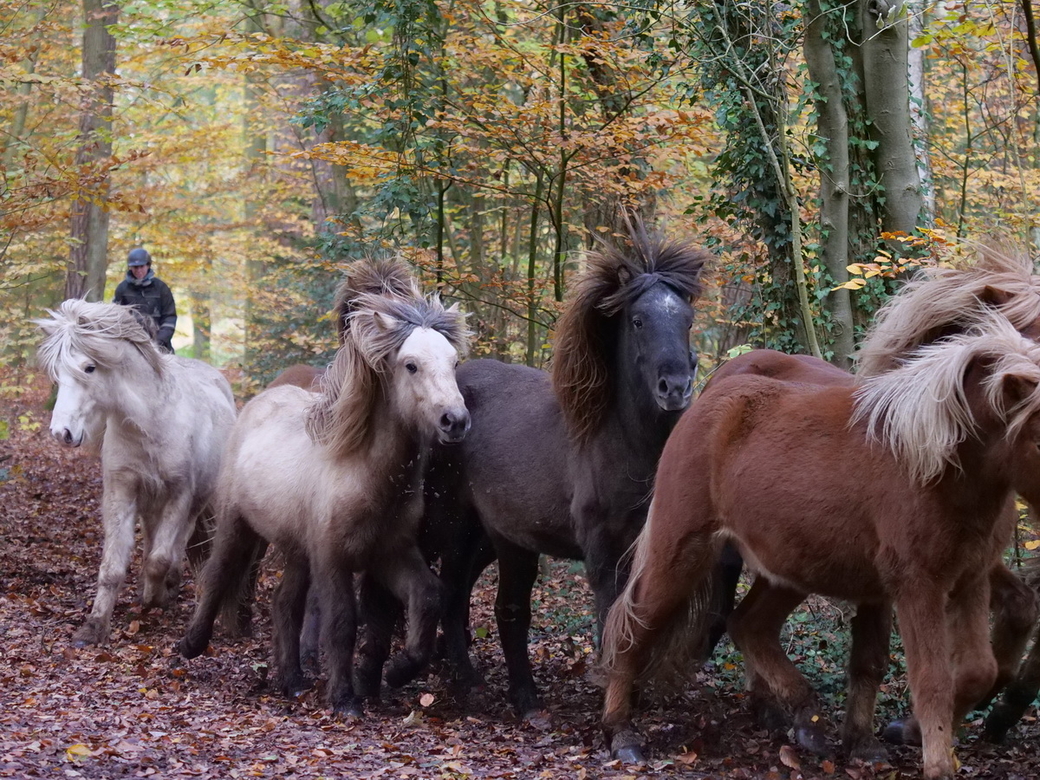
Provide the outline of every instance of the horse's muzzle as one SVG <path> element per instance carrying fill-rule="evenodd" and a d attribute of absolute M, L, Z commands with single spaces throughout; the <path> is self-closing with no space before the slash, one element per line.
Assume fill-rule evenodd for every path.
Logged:
<path fill-rule="evenodd" d="M 453 411 L 445 412 L 441 417 L 438 424 L 440 441 L 445 444 L 462 442 L 469 429 L 471 421 L 468 411 L 464 409 L 460 411 Z"/>
<path fill-rule="evenodd" d="M 665 411 L 682 411 L 689 405 L 693 390 L 693 378 L 688 374 L 664 376 L 659 379 L 656 389 L 656 400 L 660 408 Z"/>
<path fill-rule="evenodd" d="M 77 447 L 81 445 L 83 440 L 83 435 L 81 432 L 78 436 L 74 436 L 72 432 L 66 427 L 61 429 L 52 429 L 51 433 L 59 442 L 66 446 Z"/>

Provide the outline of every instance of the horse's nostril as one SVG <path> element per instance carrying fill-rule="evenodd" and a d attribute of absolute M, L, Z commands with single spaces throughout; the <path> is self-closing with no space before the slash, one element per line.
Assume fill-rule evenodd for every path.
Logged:
<path fill-rule="evenodd" d="M 667 395 L 670 389 L 669 384 L 666 379 L 660 379 L 658 386 L 658 390 L 659 394 L 663 395 Z"/>
<path fill-rule="evenodd" d="M 72 435 L 69 429 L 64 429 L 63 435 L 63 439 L 64 443 L 68 444 L 72 443 L 73 439 Z"/>
<path fill-rule="evenodd" d="M 440 420 L 440 426 L 442 430 L 447 431 L 451 430 L 454 424 L 454 420 L 452 416 L 445 412 L 442 416 Z"/>

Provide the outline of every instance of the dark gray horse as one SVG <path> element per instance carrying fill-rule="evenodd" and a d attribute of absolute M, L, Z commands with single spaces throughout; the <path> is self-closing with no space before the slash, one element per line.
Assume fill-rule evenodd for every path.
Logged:
<path fill-rule="evenodd" d="M 427 510 L 424 544 L 427 557 L 441 557 L 441 574 L 448 591 L 444 628 L 445 651 L 463 681 L 478 679 L 466 652 L 469 593 L 475 578 L 494 556 L 500 561 L 496 615 L 509 672 L 511 699 L 520 715 L 541 707 L 527 656 L 531 590 L 537 575 L 539 553 L 585 561 L 600 623 L 627 579 L 620 562 L 645 521 L 657 460 L 670 431 L 691 399 L 696 364 L 688 340 L 693 317 L 691 302 L 700 293 L 700 273 L 709 254 L 686 244 L 651 237 L 637 224 L 627 244 L 593 255 L 557 328 L 553 374 L 487 359 L 463 364 L 456 376 L 473 421 L 469 437 L 457 447 L 439 447 L 427 476 Z M 370 633 L 359 689 L 376 692 L 383 651 Z M 366 620 L 389 614 L 371 593 Z"/>

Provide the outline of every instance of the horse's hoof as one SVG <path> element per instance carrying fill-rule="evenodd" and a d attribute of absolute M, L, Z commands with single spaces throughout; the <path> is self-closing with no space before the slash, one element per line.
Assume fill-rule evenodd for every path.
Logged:
<path fill-rule="evenodd" d="M 100 645 L 102 640 L 100 628 L 93 623 L 89 622 L 79 628 L 74 634 L 72 640 L 72 645 L 77 648 Z"/>
<path fill-rule="evenodd" d="M 359 719 L 363 717 L 364 713 L 363 707 L 360 700 L 354 699 L 353 700 L 333 706 L 333 710 L 334 714 L 351 719 Z"/>
<path fill-rule="evenodd" d="M 890 758 L 888 752 L 877 739 L 871 738 L 858 741 L 855 745 L 848 748 L 848 757 L 853 760 L 858 760 L 870 764 L 890 764 Z"/>
<path fill-rule="evenodd" d="M 612 757 L 626 764 L 647 764 L 643 751 L 641 737 L 635 732 L 631 730 L 625 730 L 614 734 L 610 741 Z"/>
<path fill-rule="evenodd" d="M 406 655 L 401 655 L 392 660 L 387 669 L 385 678 L 388 686 L 392 688 L 400 688 L 416 678 L 426 666 L 426 662 L 414 659 Z"/>
<path fill-rule="evenodd" d="M 913 720 L 897 720 L 889 723 L 882 732 L 881 739 L 891 744 L 900 745 L 921 746 L 921 734 L 918 724 Z"/>
<path fill-rule="evenodd" d="M 817 723 L 808 723 L 795 726 L 794 737 L 797 744 L 804 749 L 818 756 L 828 756 L 832 751 L 828 740 L 824 732 Z"/>
<path fill-rule="evenodd" d="M 206 645 L 197 642 L 185 637 L 177 643 L 176 648 L 179 654 L 186 659 L 192 659 L 201 655 L 206 650 Z"/>
<path fill-rule="evenodd" d="M 642 765 L 647 763 L 640 745 L 625 745 L 612 751 L 614 758 L 620 761 L 624 764 L 629 764 Z"/>

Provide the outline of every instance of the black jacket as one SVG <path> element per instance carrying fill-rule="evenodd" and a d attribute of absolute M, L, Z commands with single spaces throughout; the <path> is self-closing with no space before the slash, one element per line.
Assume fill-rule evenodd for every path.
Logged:
<path fill-rule="evenodd" d="M 143 314 L 151 318 L 155 322 L 158 332 L 155 340 L 168 351 L 172 352 L 171 340 L 175 330 L 177 317 L 174 299 L 169 287 L 150 270 L 142 280 L 134 279 L 131 271 L 127 270 L 127 277 L 117 286 L 113 301 L 118 304 L 134 306 Z"/>

